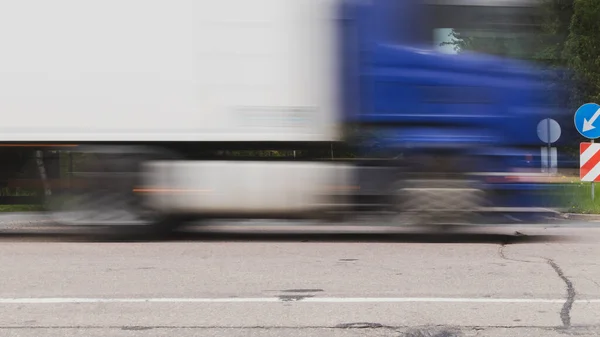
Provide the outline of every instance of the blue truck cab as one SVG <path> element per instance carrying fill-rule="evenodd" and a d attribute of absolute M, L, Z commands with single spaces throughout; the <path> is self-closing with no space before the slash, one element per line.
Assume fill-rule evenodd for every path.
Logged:
<path fill-rule="evenodd" d="M 484 1 L 436 0 L 350 0 L 344 2 L 340 10 L 340 41 L 342 104 L 346 122 L 369 136 L 359 147 L 362 157 L 384 157 L 393 177 L 374 179 L 372 173 L 359 176 L 365 192 L 387 190 L 391 196 L 398 197 L 398 190 L 424 192 L 420 198 L 402 193 L 404 200 L 429 200 L 440 198 L 448 185 L 457 186 L 457 182 L 469 182 L 456 190 L 478 192 L 478 198 L 466 195 L 465 199 L 478 199 L 476 209 L 530 209 L 552 205 L 551 190 L 557 186 L 548 182 L 541 173 L 540 158 L 542 143 L 537 134 L 538 123 L 547 117 L 562 120 L 564 112 L 551 102 L 559 93 L 552 73 L 538 69 L 529 63 L 509 58 L 465 51 L 458 53 L 442 52 L 434 37 L 453 28 L 469 28 L 470 17 L 486 20 L 484 13 L 498 13 L 503 9 L 528 10 L 520 1 L 512 7 L 495 8 L 481 5 Z M 455 191 L 450 193 L 448 203 L 458 205 Z M 419 201 L 418 212 L 424 211 L 423 201 Z M 458 22 L 450 20 L 456 13 Z M 387 183 L 391 178 L 396 182 L 391 185 Z"/>

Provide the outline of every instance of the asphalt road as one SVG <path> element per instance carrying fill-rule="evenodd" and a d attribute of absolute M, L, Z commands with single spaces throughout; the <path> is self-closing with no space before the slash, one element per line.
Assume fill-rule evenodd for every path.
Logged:
<path fill-rule="evenodd" d="M 99 242 L 48 228 L 46 235 L 32 222 L 20 229 L 12 221 L 0 226 L 0 263 L 2 267 L 0 295 L 0 336 L 326 336 L 562 336 L 566 335 L 595 336 L 600 335 L 600 230 L 593 225 L 570 227 L 567 223 L 549 228 L 521 225 L 517 227 L 490 227 L 473 231 L 444 235 L 380 227 L 302 228 L 275 226 L 236 226 L 220 227 L 221 232 L 195 230 L 162 242 L 133 243 Z"/>

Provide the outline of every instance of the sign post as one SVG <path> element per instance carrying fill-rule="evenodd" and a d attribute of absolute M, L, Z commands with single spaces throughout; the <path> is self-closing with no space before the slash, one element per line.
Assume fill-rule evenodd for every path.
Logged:
<path fill-rule="evenodd" d="M 595 190 L 594 181 L 600 181 L 600 165 L 594 155 L 600 151 L 599 144 L 594 143 L 595 139 L 600 138 L 600 122 L 595 123 L 600 116 L 600 105 L 593 103 L 586 103 L 575 112 L 574 119 L 575 126 L 578 132 L 584 137 L 592 141 L 589 143 L 580 143 L 580 177 L 581 181 L 587 181 L 591 182 L 591 196 L 593 201 L 595 198 Z"/>
<path fill-rule="evenodd" d="M 542 172 L 546 172 L 549 174 L 557 172 L 557 149 L 551 145 L 561 137 L 561 129 L 559 123 L 552 119 L 546 118 L 538 123 L 537 128 L 537 133 L 540 140 L 547 145 L 541 148 L 541 166 Z"/>

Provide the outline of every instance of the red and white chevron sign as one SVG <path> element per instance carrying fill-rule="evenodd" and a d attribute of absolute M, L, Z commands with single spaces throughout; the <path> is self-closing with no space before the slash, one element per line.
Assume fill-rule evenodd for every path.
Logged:
<path fill-rule="evenodd" d="M 580 143 L 580 180 L 586 182 L 600 182 L 600 143 Z"/>

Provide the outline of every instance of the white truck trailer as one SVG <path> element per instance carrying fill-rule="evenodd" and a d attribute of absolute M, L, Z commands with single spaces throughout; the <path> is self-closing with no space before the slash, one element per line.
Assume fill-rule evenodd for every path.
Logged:
<path fill-rule="evenodd" d="M 318 210 L 330 203 L 327 192 L 349 184 L 349 172 L 346 166 L 333 163 L 201 160 L 193 155 L 194 151 L 247 144 L 252 147 L 301 149 L 305 144 L 324 144 L 341 140 L 342 130 L 338 116 L 336 85 L 335 0 L 128 0 L 124 1 L 25 0 L 3 2 L 0 14 L 0 108 L 5 117 L 0 129 L 0 137 L 3 143 L 78 145 L 72 151 L 102 153 L 93 180 L 103 188 L 85 196 L 98 217 L 79 211 L 77 217 L 62 217 L 61 221 L 72 223 L 127 223 L 146 224 L 161 214 L 249 216 L 302 213 Z M 138 197 L 154 212 L 150 218 L 142 219 L 140 209 L 129 207 L 128 197 Z M 143 172 L 144 179 L 123 180 L 123 173 Z M 141 163 L 146 168 L 137 171 Z"/>

